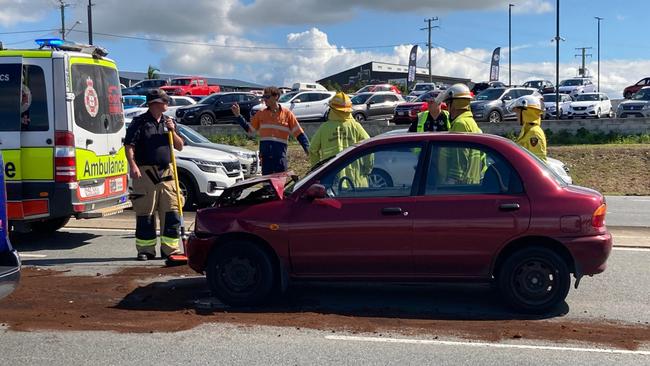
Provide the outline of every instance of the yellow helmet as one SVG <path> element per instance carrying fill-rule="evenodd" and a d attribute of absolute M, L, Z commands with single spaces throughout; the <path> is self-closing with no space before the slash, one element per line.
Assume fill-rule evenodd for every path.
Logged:
<path fill-rule="evenodd" d="M 466 85 L 461 83 L 458 83 L 453 85 L 447 89 L 442 91 L 438 96 L 437 101 L 439 103 L 446 102 L 451 99 L 473 99 L 469 89 Z"/>
<path fill-rule="evenodd" d="M 352 104 L 351 100 L 348 95 L 343 92 L 337 92 L 332 98 L 329 103 L 330 108 L 343 112 L 347 112 L 348 113 L 352 112 Z"/>

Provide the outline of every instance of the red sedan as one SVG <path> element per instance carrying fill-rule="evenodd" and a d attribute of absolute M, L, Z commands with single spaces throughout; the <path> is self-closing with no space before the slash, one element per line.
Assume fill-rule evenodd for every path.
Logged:
<path fill-rule="evenodd" d="M 605 225 L 606 200 L 599 192 L 586 188 L 568 185 L 541 161 L 509 140 L 486 134 L 412 133 L 373 138 L 342 152 L 299 180 L 280 174 L 246 180 L 227 189 L 214 207 L 197 211 L 195 230 L 186 247 L 191 268 L 206 275 L 211 289 L 223 302 L 233 305 L 251 305 L 263 302 L 275 291 L 283 291 L 291 280 L 344 280 L 418 282 L 440 281 L 494 282 L 501 292 L 504 300 L 518 311 L 534 313 L 547 312 L 564 301 L 569 290 L 572 272 L 577 282 L 585 275 L 594 275 L 603 272 L 612 247 L 612 239 Z"/>

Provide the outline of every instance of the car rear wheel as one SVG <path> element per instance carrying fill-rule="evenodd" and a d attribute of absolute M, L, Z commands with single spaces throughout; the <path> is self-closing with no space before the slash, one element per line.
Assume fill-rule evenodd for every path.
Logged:
<path fill-rule="evenodd" d="M 206 126 L 213 125 L 215 121 L 215 119 L 211 114 L 207 113 L 202 113 L 199 118 L 200 124 Z"/>
<path fill-rule="evenodd" d="M 501 113 L 496 110 L 494 110 L 490 112 L 488 116 L 488 121 L 491 123 L 498 123 L 502 121 L 502 118 Z"/>
<path fill-rule="evenodd" d="M 51 234 L 55 232 L 65 226 L 69 221 L 71 217 L 61 217 L 57 218 L 53 218 L 40 221 L 32 222 L 30 225 L 32 231 L 39 234 Z"/>
<path fill-rule="evenodd" d="M 223 302 L 232 306 L 246 306 L 255 305 L 265 302 L 271 295 L 274 283 L 274 272 L 271 259 L 267 253 L 255 243 L 245 240 L 237 240 L 226 243 L 212 251 L 208 259 L 208 265 L 206 269 L 206 276 L 211 291 Z"/>
<path fill-rule="evenodd" d="M 361 122 L 366 121 L 366 116 L 362 113 L 353 114 L 356 121 Z"/>
<path fill-rule="evenodd" d="M 541 247 L 528 247 L 514 253 L 505 260 L 497 276 L 498 286 L 506 302 L 516 310 L 526 313 L 544 313 L 554 308 L 564 301 L 568 293 L 570 285 L 570 275 L 568 266 L 562 257 L 550 249 Z"/>
<path fill-rule="evenodd" d="M 392 187 L 393 183 L 392 179 L 388 173 L 383 170 L 374 168 L 368 177 L 369 183 L 368 181 L 370 187 L 377 188 Z"/>

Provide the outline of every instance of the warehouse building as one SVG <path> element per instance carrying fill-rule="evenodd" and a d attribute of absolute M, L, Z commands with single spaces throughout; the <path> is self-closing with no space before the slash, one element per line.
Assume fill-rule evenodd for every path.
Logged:
<path fill-rule="evenodd" d="M 264 86 L 257 84 L 235 79 L 218 78 L 206 77 L 209 84 L 215 85 L 219 85 L 222 92 L 237 91 L 241 91 L 262 90 Z M 139 72 L 120 71 L 119 74 L 121 83 L 127 86 L 131 86 L 137 82 L 147 78 L 147 73 Z M 159 79 L 171 79 L 185 77 L 190 75 L 182 75 L 158 73 L 157 75 Z"/>

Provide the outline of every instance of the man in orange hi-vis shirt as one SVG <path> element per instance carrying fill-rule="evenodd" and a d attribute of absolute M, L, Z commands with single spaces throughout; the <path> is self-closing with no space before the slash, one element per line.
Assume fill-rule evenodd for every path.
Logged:
<path fill-rule="evenodd" d="M 260 139 L 259 151 L 261 160 L 262 174 L 264 175 L 286 171 L 288 166 L 287 159 L 287 145 L 290 134 L 294 136 L 301 145 L 306 154 L 308 154 L 309 146 L 309 140 L 292 112 L 278 104 L 280 93 L 278 87 L 268 87 L 264 89 L 263 98 L 267 108 L 256 113 L 251 119 L 250 123 L 241 115 L 239 104 L 234 104 L 231 109 L 239 124 L 251 136 L 257 134 Z"/>

